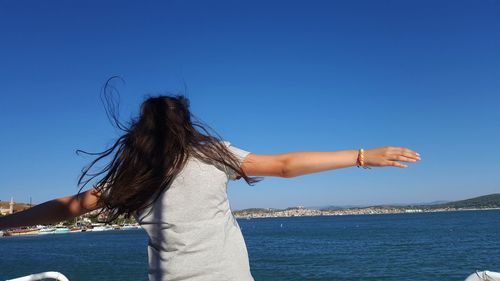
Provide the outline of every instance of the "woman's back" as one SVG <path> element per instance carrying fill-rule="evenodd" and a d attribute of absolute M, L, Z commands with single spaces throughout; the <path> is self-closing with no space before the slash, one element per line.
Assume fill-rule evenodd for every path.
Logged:
<path fill-rule="evenodd" d="M 149 260 L 149 280 L 236 280 L 240 281 L 253 280 L 250 271 L 246 246 L 238 224 L 231 211 L 226 192 L 228 180 L 234 180 L 236 175 L 231 169 L 203 161 L 190 156 L 185 166 L 175 178 L 170 186 L 151 207 L 140 212 L 136 217 L 138 221 L 149 235 L 148 252 Z M 228 141 L 223 142 L 237 157 L 241 162 L 250 152 L 232 146 Z"/>

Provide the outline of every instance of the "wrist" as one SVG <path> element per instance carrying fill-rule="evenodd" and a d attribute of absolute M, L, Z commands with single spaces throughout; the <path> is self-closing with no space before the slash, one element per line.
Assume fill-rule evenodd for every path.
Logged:
<path fill-rule="evenodd" d="M 350 151 L 352 156 L 351 159 L 351 167 L 354 167 L 359 166 L 359 149 L 355 149 Z"/>
<path fill-rule="evenodd" d="M 361 167 L 366 169 L 370 169 L 370 168 L 367 163 L 366 150 L 365 150 L 362 148 L 361 148 L 357 150 L 357 156 L 356 165 L 359 169 Z"/>

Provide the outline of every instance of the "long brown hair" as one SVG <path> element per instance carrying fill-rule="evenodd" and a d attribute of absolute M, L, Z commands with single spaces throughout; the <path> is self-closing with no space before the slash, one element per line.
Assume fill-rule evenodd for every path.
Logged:
<path fill-rule="evenodd" d="M 116 89 L 110 82 L 117 77 L 111 77 L 105 84 L 101 93 L 101 97 L 105 106 L 107 116 L 117 128 L 123 132 L 110 148 L 98 153 L 92 153 L 76 150 L 85 154 L 97 156 L 90 164 L 83 168 L 78 183 L 80 190 L 92 180 L 99 178 L 94 186 L 100 193 L 98 204 L 102 207 L 101 211 L 107 214 L 107 222 L 113 221 L 121 215 L 129 217 L 136 211 L 140 210 L 150 205 L 168 188 L 175 177 L 182 169 L 190 155 L 211 163 L 222 165 L 231 169 L 251 186 L 263 179 L 259 177 L 249 177 L 240 169 L 237 158 L 229 151 L 219 135 L 211 128 L 202 122 L 189 111 L 189 99 L 183 95 L 160 95 L 147 98 L 141 105 L 139 117 L 131 120 L 127 126 L 121 123 L 118 116 L 118 103 L 115 97 Z M 91 169 L 97 162 L 108 157 L 112 158 L 100 171 L 90 173 Z M 214 132 L 212 135 L 208 129 Z"/>

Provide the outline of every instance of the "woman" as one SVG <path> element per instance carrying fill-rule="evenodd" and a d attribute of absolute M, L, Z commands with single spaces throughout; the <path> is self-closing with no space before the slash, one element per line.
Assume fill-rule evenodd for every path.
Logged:
<path fill-rule="evenodd" d="M 406 168 L 401 162 L 415 162 L 421 159 L 419 154 L 409 149 L 398 147 L 385 147 L 365 150 L 349 150 L 330 152 L 296 152 L 266 155 L 258 155 L 239 148 L 210 134 L 204 126 L 192 121 L 188 100 L 183 95 L 150 97 L 142 103 L 139 119 L 132 120 L 129 126 L 124 126 L 113 116 L 116 125 L 125 132 L 111 148 L 101 153 L 89 166 L 84 169 L 79 181 L 81 188 L 96 176 L 102 176 L 92 188 L 82 193 L 49 201 L 24 211 L 0 218 L 0 229 L 41 224 L 50 224 L 69 219 L 100 208 L 110 221 L 122 215 L 135 217 L 148 234 L 149 280 L 223 280 L 242 281 L 253 280 L 250 270 L 245 242 L 237 222 L 231 212 L 226 191 L 228 181 L 243 178 L 250 186 L 262 179 L 249 176 L 270 176 L 288 178 L 324 171 L 350 167 L 390 166 Z M 89 173 L 94 164 L 108 156 L 112 158 L 100 172 Z M 113 113 L 111 105 L 106 112 Z"/>

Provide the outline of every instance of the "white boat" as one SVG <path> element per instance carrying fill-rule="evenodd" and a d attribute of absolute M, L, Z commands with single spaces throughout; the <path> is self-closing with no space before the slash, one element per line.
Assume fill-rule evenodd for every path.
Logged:
<path fill-rule="evenodd" d="M 5 280 L 8 281 L 34 281 L 48 279 L 54 279 L 60 281 L 69 281 L 67 277 L 66 277 L 62 274 L 58 272 L 44 272 L 42 273 L 34 274 L 26 276 L 13 279 Z"/>
<path fill-rule="evenodd" d="M 142 228 L 138 225 L 128 224 L 126 224 L 122 226 L 121 229 L 124 230 L 137 229 Z"/>
<path fill-rule="evenodd" d="M 482 272 L 477 271 L 466 278 L 465 281 L 500 281 L 500 273 L 496 272 L 486 271 L 480 271 Z"/>
<path fill-rule="evenodd" d="M 70 231 L 70 229 L 66 227 L 56 227 L 54 233 L 57 234 L 62 234 L 69 233 Z"/>
<path fill-rule="evenodd" d="M 88 230 L 95 232 L 100 231 L 109 231 L 114 229 L 110 226 L 106 225 L 95 225 L 97 226 L 93 226 L 93 228 Z"/>
<path fill-rule="evenodd" d="M 47 234 L 54 234 L 55 232 L 55 228 L 49 227 L 41 227 L 43 228 L 39 228 L 39 230 L 38 234 L 42 235 Z"/>

